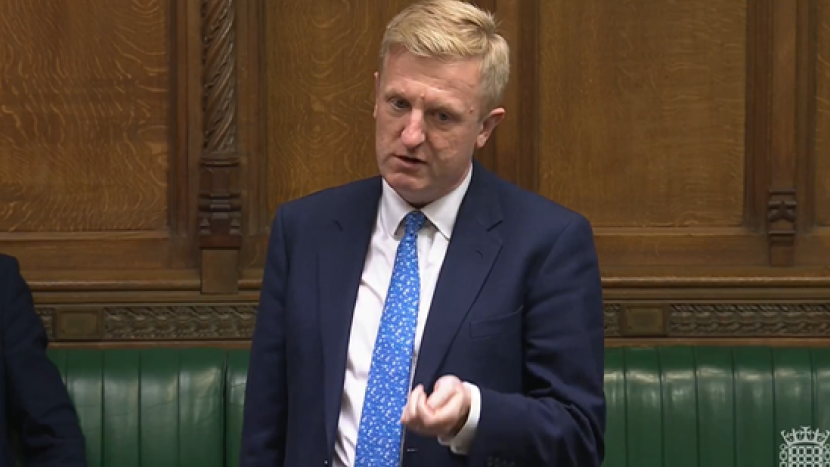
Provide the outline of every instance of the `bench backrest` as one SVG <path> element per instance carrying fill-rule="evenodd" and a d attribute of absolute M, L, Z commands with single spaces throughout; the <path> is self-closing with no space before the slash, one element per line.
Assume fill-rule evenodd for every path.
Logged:
<path fill-rule="evenodd" d="M 810 456 L 825 456 L 830 463 L 830 441 L 820 435 L 830 430 L 830 348 L 673 347 L 650 348 L 607 348 L 605 381 L 608 410 L 605 467 L 768 467 L 817 465 Z M 249 351 L 239 350 L 166 348 L 142 350 L 50 350 L 49 354 L 61 372 L 78 411 L 87 441 L 90 467 L 174 466 L 179 467 L 237 467 Z M 812 430 L 809 439 L 800 436 L 804 428 Z"/>

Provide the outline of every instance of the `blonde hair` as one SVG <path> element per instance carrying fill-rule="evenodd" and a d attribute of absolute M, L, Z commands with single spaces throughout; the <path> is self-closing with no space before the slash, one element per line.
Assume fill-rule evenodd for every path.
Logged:
<path fill-rule="evenodd" d="M 505 39 L 498 34 L 496 21 L 493 14 L 461 0 L 423 0 L 409 6 L 396 15 L 387 26 L 381 45 L 379 68 L 382 72 L 387 56 L 396 49 L 402 48 L 414 55 L 446 60 L 480 59 L 480 77 L 486 114 L 500 103 L 510 74 L 509 47 Z"/>

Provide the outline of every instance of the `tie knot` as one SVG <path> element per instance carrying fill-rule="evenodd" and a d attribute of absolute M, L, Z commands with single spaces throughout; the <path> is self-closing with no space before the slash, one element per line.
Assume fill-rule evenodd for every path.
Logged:
<path fill-rule="evenodd" d="M 412 211 L 407 214 L 404 219 L 405 229 L 405 235 L 411 235 L 417 233 L 421 229 L 425 222 L 426 218 L 424 214 L 420 211 Z"/>

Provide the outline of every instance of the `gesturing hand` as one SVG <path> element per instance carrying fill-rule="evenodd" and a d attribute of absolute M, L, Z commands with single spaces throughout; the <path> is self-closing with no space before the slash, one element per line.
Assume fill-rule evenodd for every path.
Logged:
<path fill-rule="evenodd" d="M 410 394 L 407 405 L 404 409 L 401 420 L 402 424 L 412 431 L 423 436 L 430 436 L 446 438 L 455 436 L 461 429 L 466 421 L 470 411 L 471 403 L 470 389 L 457 377 L 449 375 L 438 379 L 431 395 L 427 396 L 422 385 L 418 385 Z"/>

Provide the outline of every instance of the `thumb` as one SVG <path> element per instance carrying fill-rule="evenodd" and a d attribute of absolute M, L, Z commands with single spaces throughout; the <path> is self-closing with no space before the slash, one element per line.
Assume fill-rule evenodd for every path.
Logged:
<path fill-rule="evenodd" d="M 434 386 L 434 391 L 439 391 L 445 386 L 451 387 L 460 381 L 456 376 L 452 375 L 444 375 L 437 380 Z"/>

